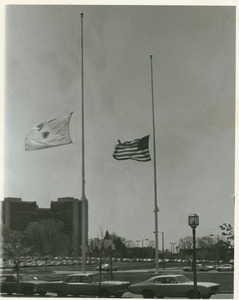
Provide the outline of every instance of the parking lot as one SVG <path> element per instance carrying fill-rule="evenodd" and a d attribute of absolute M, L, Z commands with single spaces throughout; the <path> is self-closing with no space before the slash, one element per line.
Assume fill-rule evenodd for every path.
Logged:
<path fill-rule="evenodd" d="M 112 272 L 108 271 L 102 272 L 103 278 L 107 280 L 125 281 L 129 281 L 131 284 L 134 283 L 143 281 L 155 275 L 155 265 L 151 262 L 134 262 L 122 261 L 120 262 L 114 262 L 113 265 L 117 267 L 117 271 Z M 81 272 L 81 264 L 73 265 L 75 264 L 66 265 L 62 264 L 57 266 L 53 265 L 49 265 L 45 263 L 45 265 L 41 266 L 36 265 L 27 267 L 21 267 L 21 273 L 30 276 L 36 276 L 40 280 L 61 280 L 68 274 Z M 197 271 L 197 280 L 205 282 L 214 282 L 220 284 L 220 292 L 216 295 L 212 295 L 211 299 L 233 299 L 233 288 L 234 272 L 230 271 L 218 271 L 214 268 L 207 271 Z M 167 262 L 163 269 L 160 263 L 159 274 L 185 274 L 189 279 L 193 280 L 193 273 L 190 271 L 184 271 L 183 268 L 186 264 L 177 262 Z M 125 298 L 143 298 L 143 295 L 133 294 L 129 292 L 125 292 L 122 297 Z M 99 272 L 96 271 L 98 264 L 87 264 L 86 268 L 87 272 Z M 43 297 L 56 297 L 56 294 L 48 293 Z M 5 268 L 3 271 L 7 273 L 12 272 L 12 268 Z M 7 293 L 1 296 L 8 297 Z M 34 297 L 41 297 L 38 295 L 34 295 Z M 14 297 L 18 296 L 15 293 Z"/>

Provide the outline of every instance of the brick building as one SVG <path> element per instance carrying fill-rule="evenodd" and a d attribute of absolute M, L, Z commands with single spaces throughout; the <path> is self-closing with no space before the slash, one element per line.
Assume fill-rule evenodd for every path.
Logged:
<path fill-rule="evenodd" d="M 50 208 L 39 208 L 36 202 L 22 201 L 22 198 L 13 198 L 7 197 L 2 202 L 2 224 L 9 230 L 20 231 L 24 231 L 30 223 L 47 219 L 63 222 L 64 226 L 64 233 L 71 237 L 72 241 L 72 250 L 73 256 L 79 256 L 80 251 L 80 247 L 82 244 L 82 201 L 79 200 L 72 197 L 68 197 L 60 198 L 56 201 L 51 201 Z M 86 210 L 86 245 L 88 245 L 88 203 L 87 201 Z"/>

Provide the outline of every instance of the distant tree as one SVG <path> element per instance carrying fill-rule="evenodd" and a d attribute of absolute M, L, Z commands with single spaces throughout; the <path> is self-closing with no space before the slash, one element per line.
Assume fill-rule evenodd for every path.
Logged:
<path fill-rule="evenodd" d="M 216 256 L 219 261 L 219 247 L 218 243 L 215 239 L 215 238 L 209 235 L 210 236 L 204 236 L 200 238 L 197 239 L 197 247 L 200 248 L 200 253 L 198 253 L 198 259 L 206 259 L 204 258 L 210 259 L 214 259 Z"/>
<path fill-rule="evenodd" d="M 197 241 L 197 246 L 200 248 L 213 248 L 215 247 L 215 243 L 216 243 L 214 238 L 210 236 L 205 236 L 201 238 L 198 238 Z"/>
<path fill-rule="evenodd" d="M 178 243 L 178 248 L 181 249 L 191 249 L 193 244 L 193 238 L 191 236 L 187 236 L 185 237 L 180 239 Z"/>
<path fill-rule="evenodd" d="M 104 237 L 105 240 L 110 240 L 111 238 L 109 233 L 108 230 L 107 230 Z"/>
<path fill-rule="evenodd" d="M 201 250 L 197 252 L 197 259 L 208 259 L 213 260 L 216 258 L 219 263 L 221 259 L 222 260 L 226 261 L 233 256 L 232 251 L 228 251 L 233 247 L 234 236 L 233 227 L 229 224 L 224 224 L 220 226 L 220 227 L 223 232 L 222 231 L 222 236 L 226 238 L 221 238 L 215 239 L 215 237 L 209 236 L 204 236 L 200 238 L 198 237 L 196 240 L 196 247 Z M 191 249 L 192 247 L 192 237 L 188 236 L 187 237 L 181 238 L 178 243 L 179 250 L 180 249 Z"/>
<path fill-rule="evenodd" d="M 33 222 L 29 224 L 26 230 L 26 235 L 28 244 L 32 247 L 33 254 L 43 256 L 49 255 L 54 256 L 61 255 L 65 255 L 71 252 L 70 247 L 71 246 L 70 239 L 67 235 L 63 233 L 63 223 L 59 221 L 49 220 L 46 220 L 38 222 Z"/>
<path fill-rule="evenodd" d="M 128 255 L 128 249 L 126 243 L 126 239 L 117 235 L 117 233 L 113 232 L 110 236 L 114 244 L 115 248 L 115 254 L 120 257 L 127 257 Z"/>

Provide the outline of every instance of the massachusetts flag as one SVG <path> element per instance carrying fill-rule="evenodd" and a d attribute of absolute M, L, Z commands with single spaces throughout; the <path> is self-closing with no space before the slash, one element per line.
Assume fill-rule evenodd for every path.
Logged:
<path fill-rule="evenodd" d="M 118 160 L 125 160 L 130 159 L 144 162 L 149 161 L 151 160 L 149 150 L 149 135 L 140 139 L 136 139 L 132 141 L 129 141 L 122 143 L 119 140 L 119 144 L 115 146 L 115 150 L 113 154 L 113 157 Z"/>
<path fill-rule="evenodd" d="M 72 143 L 69 132 L 69 125 L 72 114 L 72 111 L 70 114 L 44 122 L 32 128 L 28 134 L 25 139 L 25 150 L 27 151 L 43 149 L 67 144 Z"/>

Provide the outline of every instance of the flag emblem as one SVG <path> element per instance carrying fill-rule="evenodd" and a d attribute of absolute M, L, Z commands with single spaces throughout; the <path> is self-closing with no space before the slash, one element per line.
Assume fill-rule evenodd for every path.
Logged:
<path fill-rule="evenodd" d="M 72 114 L 72 113 L 42 123 L 32 128 L 28 134 L 25 139 L 25 150 L 28 151 L 43 149 L 67 144 L 72 143 L 70 136 L 69 129 L 69 125 Z"/>
<path fill-rule="evenodd" d="M 42 134 L 43 138 L 47 138 L 49 134 L 49 132 L 43 132 Z"/>
<path fill-rule="evenodd" d="M 125 160 L 130 159 L 138 161 L 146 162 L 151 160 L 149 150 L 149 135 L 140 139 L 136 139 L 132 141 L 127 141 L 123 143 L 122 143 L 118 140 L 119 143 L 115 146 L 115 150 L 113 154 L 113 157 L 117 160 Z"/>

